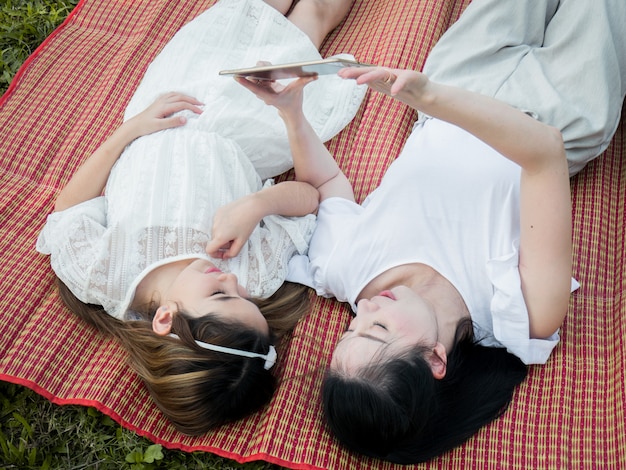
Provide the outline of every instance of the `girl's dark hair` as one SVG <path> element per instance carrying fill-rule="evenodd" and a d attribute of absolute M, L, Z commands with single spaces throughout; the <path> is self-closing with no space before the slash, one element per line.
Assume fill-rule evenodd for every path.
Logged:
<path fill-rule="evenodd" d="M 360 369 L 357 374 L 348 376 L 338 371 L 328 371 L 323 382 L 322 397 L 326 421 L 331 432 L 345 447 L 362 454 L 402 464 L 411 464 L 426 461 L 463 443 L 482 427 L 500 416 L 507 409 L 515 389 L 526 377 L 527 369 L 520 359 L 501 348 L 490 348 L 479 345 L 474 338 L 471 320 L 467 319 L 458 324 L 453 348 L 448 355 L 446 376 L 440 380 L 435 379 L 430 366 L 424 357 L 426 348 L 417 346 L 402 356 L 389 360 L 372 363 Z"/>
<path fill-rule="evenodd" d="M 264 368 L 264 359 L 250 358 L 207 350 L 197 345 L 195 340 L 263 354 L 267 353 L 272 342 L 290 332 L 300 318 L 308 312 L 309 300 L 307 287 L 287 284 L 269 299 L 254 301 L 267 319 L 272 336 L 263 334 L 238 322 L 228 321 L 213 315 L 193 318 L 180 313 L 173 316 L 172 330 L 180 339 L 154 334 L 151 322 L 155 309 L 148 308 L 143 312 L 136 312 L 141 320 L 122 321 L 107 314 L 101 306 L 86 304 L 77 299 L 65 285 L 58 279 L 59 294 L 66 306 L 79 317 L 102 333 L 117 338 L 129 354 L 129 363 L 145 383 L 155 403 L 180 432 L 191 435 L 201 434 L 216 426 L 239 419 L 262 408 L 271 398 L 277 382 L 271 371 Z"/>

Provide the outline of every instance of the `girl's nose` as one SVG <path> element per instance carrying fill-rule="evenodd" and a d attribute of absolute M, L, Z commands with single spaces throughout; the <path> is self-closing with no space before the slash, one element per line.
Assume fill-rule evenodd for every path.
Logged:
<path fill-rule="evenodd" d="M 231 273 L 220 273 L 218 277 L 219 281 L 228 284 L 233 284 L 231 283 L 237 284 L 237 277 L 235 274 Z"/>

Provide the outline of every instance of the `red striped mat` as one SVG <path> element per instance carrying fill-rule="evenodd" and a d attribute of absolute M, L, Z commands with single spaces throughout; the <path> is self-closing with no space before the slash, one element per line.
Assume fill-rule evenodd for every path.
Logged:
<path fill-rule="evenodd" d="M 54 290 L 48 259 L 36 253 L 33 246 L 56 194 L 83 159 L 93 151 L 120 122 L 123 110 L 147 65 L 179 27 L 212 4 L 214 0 L 89 0 L 83 0 L 68 20 L 31 56 L 0 103 L 0 379 L 29 386 L 56 403 L 93 405 L 127 427 L 167 447 L 188 450 L 204 450 L 241 461 L 261 459 L 293 468 L 392 469 L 394 465 L 353 455 L 338 447 L 322 427 L 318 389 L 333 344 L 348 321 L 347 307 L 318 298 L 309 317 L 299 325 L 278 370 L 283 382 L 267 410 L 196 439 L 177 434 L 153 405 L 140 382 L 124 363 L 124 355 L 118 344 L 101 338 L 63 309 Z M 546 366 L 533 368 L 506 414 L 461 447 L 419 468 L 517 468 L 618 468 L 626 463 L 625 389 L 626 351 L 626 304 L 624 275 L 626 188 L 625 131 L 622 125 L 607 153 L 574 179 L 575 275 L 582 285 L 572 298 L 569 314 L 562 330 L 562 342 Z M 457 17 L 470 0 L 426 0 L 399 2 L 376 0 L 357 0 L 351 14 L 324 44 L 323 53 L 352 52 L 360 61 L 419 69 L 434 42 Z M 398 154 L 416 116 L 404 106 L 384 96 L 369 94 L 354 121 L 329 146 L 362 198 L 377 185 L 386 167 Z"/>

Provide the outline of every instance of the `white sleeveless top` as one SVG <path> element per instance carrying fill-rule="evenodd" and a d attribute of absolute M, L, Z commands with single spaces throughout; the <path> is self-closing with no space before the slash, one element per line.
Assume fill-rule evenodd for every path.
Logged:
<path fill-rule="evenodd" d="M 311 286 L 321 295 L 347 302 L 356 310 L 356 297 L 373 278 L 393 267 L 410 263 L 423 263 L 433 268 L 451 282 L 462 296 L 471 314 L 477 336 L 485 346 L 504 347 L 527 363 L 544 363 L 559 340 L 558 332 L 546 340 L 530 339 L 528 315 L 522 293 L 518 267 L 520 167 L 462 129 L 438 120 L 430 119 L 417 125 L 397 160 L 392 163 L 378 188 L 360 205 L 341 198 L 330 198 L 322 202 L 318 214 L 318 223 L 310 244 L 308 256 L 298 256 L 292 260 L 288 278 Z"/>

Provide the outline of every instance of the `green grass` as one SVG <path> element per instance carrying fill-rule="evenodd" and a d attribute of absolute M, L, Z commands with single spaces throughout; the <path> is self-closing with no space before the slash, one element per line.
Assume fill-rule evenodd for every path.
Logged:
<path fill-rule="evenodd" d="M 0 4 L 0 94 L 4 93 L 21 65 L 37 47 L 67 16 L 78 2 L 78 0 L 1 0 Z"/>
<path fill-rule="evenodd" d="M 265 470 L 281 468 L 265 462 L 254 462 L 243 465 L 214 455 L 200 452 L 188 453 L 165 449 L 123 428 L 108 417 L 91 408 L 76 406 L 56 406 L 29 389 L 0 381 L 0 469 L 117 469 L 147 470 L 152 469 L 228 469 Z"/>
<path fill-rule="evenodd" d="M 108 417 L 91 408 L 76 406 L 56 406 L 30 389 L 0 381 L 0 469 L 100 469 L 131 469 L 135 470 L 166 469 L 232 469 L 265 470 L 281 468 L 264 462 L 255 462 L 243 465 L 204 452 L 188 453 L 165 449 L 123 428 Z M 0 94 L 4 93 L 20 66 L 37 47 L 66 17 L 79 0 L 0 0 Z"/>

